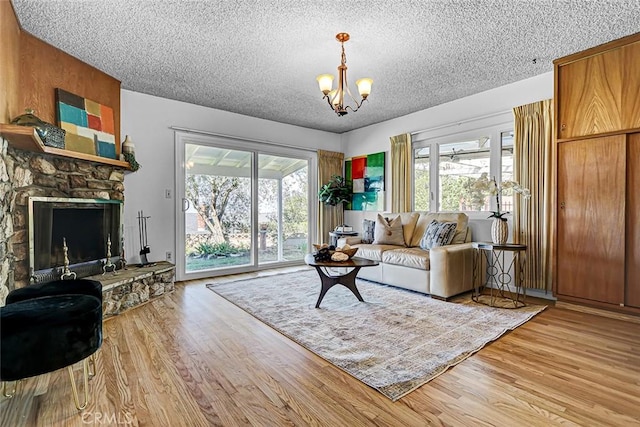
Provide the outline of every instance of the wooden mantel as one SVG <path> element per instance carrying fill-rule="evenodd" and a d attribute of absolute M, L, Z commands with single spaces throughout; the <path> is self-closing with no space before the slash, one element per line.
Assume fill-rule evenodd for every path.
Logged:
<path fill-rule="evenodd" d="M 33 127 L 5 124 L 0 124 L 0 135 L 9 142 L 9 145 L 15 148 L 31 152 L 51 154 L 59 156 L 78 159 L 121 167 L 126 169 L 130 169 L 129 162 L 77 152 L 46 146 L 38 135 Z"/>

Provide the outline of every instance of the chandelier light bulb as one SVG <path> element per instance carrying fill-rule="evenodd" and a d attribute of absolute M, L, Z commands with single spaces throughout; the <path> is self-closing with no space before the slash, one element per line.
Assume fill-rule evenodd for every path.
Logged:
<path fill-rule="evenodd" d="M 363 78 L 358 80 L 357 79 L 356 83 L 359 92 L 363 99 L 366 99 L 367 97 L 371 92 L 372 85 L 373 81 L 371 78 Z"/>
<path fill-rule="evenodd" d="M 324 95 L 327 95 L 332 89 L 333 82 L 334 78 L 334 76 L 330 74 L 320 74 L 316 79 L 319 85 L 320 90 L 322 91 Z"/>

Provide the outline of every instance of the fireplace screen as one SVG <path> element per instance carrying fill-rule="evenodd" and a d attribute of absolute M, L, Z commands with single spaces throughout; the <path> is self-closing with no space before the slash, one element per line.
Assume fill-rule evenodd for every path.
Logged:
<path fill-rule="evenodd" d="M 122 227 L 121 223 L 122 203 L 118 201 L 107 200 L 39 197 L 30 197 L 29 202 L 29 236 L 30 266 L 33 272 L 39 272 L 62 266 L 64 262 L 63 239 L 67 241 L 69 266 L 104 260 L 106 256 L 108 237 L 111 241 L 111 252 L 113 261 L 117 260 L 122 248 Z"/>

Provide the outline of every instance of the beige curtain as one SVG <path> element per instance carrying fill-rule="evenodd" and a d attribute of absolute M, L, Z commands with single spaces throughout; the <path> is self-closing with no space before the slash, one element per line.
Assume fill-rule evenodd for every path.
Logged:
<path fill-rule="evenodd" d="M 551 259 L 553 247 L 553 239 L 551 235 L 553 216 L 553 166 L 552 131 L 553 115 L 552 100 L 546 100 L 514 108 L 515 129 L 514 138 L 514 180 L 531 190 L 532 198 L 525 200 L 515 196 L 514 235 L 515 242 L 527 245 L 527 260 L 525 274 L 525 287 L 551 291 Z"/>
<path fill-rule="evenodd" d="M 336 226 L 340 225 L 344 222 L 343 204 L 332 206 L 319 202 L 318 209 L 318 220 L 317 233 L 315 241 L 319 243 L 329 242 L 329 232 L 334 230 Z M 318 187 L 326 184 L 333 175 L 338 175 L 343 176 L 344 153 L 318 150 Z"/>
<path fill-rule="evenodd" d="M 391 154 L 390 158 L 391 166 L 391 212 L 409 212 L 412 208 L 411 204 L 412 198 L 411 165 L 411 135 L 407 133 L 391 137 Z"/>

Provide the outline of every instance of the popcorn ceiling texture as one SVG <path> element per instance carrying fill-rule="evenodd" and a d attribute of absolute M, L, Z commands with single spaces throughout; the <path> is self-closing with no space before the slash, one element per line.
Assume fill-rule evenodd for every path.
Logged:
<path fill-rule="evenodd" d="M 161 1 L 106 0 L 102 1 L 50 1 L 12 0 L 23 29 L 122 81 L 122 88 L 275 121 L 340 133 L 414 112 L 553 70 L 554 59 L 640 31 L 640 0 L 416 0 L 317 1 L 313 0 Z M 370 98 L 361 111 L 339 118 L 328 109 L 314 78 L 320 73 L 335 73 L 340 60 L 340 46 L 334 37 L 339 31 L 352 34 L 346 45 L 349 84 L 357 94 L 355 79 L 365 76 L 375 79 Z"/>

